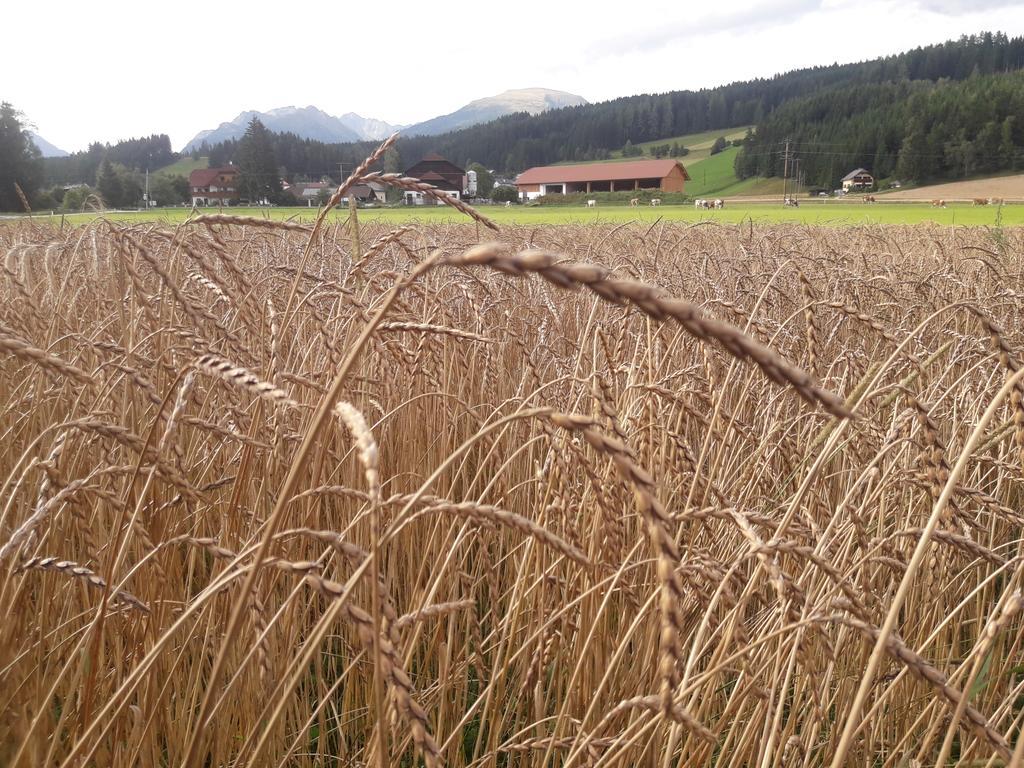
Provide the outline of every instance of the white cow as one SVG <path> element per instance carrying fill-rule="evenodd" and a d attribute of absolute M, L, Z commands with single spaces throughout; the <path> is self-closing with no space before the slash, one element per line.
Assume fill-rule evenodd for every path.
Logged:
<path fill-rule="evenodd" d="M 659 206 L 661 203 L 661 199 L 657 198 L 653 198 L 652 200 L 651 198 L 651 206 Z"/>
<path fill-rule="evenodd" d="M 704 200 L 702 199 L 696 199 L 694 203 L 695 205 L 695 209 L 702 209 L 704 206 Z"/>
<path fill-rule="evenodd" d="M 587 207 L 596 207 L 597 200 L 593 199 L 588 199 L 586 202 Z"/>
<path fill-rule="evenodd" d="M 714 202 L 714 208 L 719 209 L 723 209 L 725 204 L 723 199 L 716 199 Z"/>

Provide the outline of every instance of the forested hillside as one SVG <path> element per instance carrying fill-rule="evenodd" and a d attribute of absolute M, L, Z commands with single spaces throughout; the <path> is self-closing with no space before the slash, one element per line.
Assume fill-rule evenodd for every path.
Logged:
<path fill-rule="evenodd" d="M 124 140 L 112 145 L 105 145 L 97 142 L 90 145 L 87 151 L 73 153 L 67 156 L 43 158 L 43 166 L 46 185 L 57 185 L 81 183 L 95 184 L 101 164 L 106 160 L 136 171 L 154 170 L 173 162 L 180 156 L 172 150 L 170 139 L 165 133 L 147 137 Z"/>
<path fill-rule="evenodd" d="M 781 175 L 782 151 L 788 139 L 791 158 L 799 158 L 801 173 L 807 184 L 831 188 L 849 169 L 866 167 L 878 178 L 898 177 L 905 180 L 928 181 L 1024 168 L 1024 72 L 993 75 L 976 75 L 965 81 L 906 81 L 835 88 L 816 95 L 787 102 L 768 116 L 746 142 L 735 163 L 738 177 Z"/>

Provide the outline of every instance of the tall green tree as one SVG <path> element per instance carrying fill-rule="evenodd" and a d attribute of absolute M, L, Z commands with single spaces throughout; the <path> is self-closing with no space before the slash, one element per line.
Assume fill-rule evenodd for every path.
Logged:
<path fill-rule="evenodd" d="M 252 202 L 266 200 L 273 203 L 280 202 L 282 191 L 279 172 L 270 133 L 258 118 L 253 117 L 247 126 L 246 133 L 239 142 L 236 154 L 236 163 L 239 169 L 239 187 L 241 196 Z"/>
<path fill-rule="evenodd" d="M 124 189 L 119 175 L 110 160 L 104 160 L 98 171 L 97 180 L 97 188 L 106 206 L 116 208 L 124 205 Z"/>
<path fill-rule="evenodd" d="M 15 187 L 16 183 L 30 201 L 35 196 L 41 184 L 43 173 L 41 155 L 31 140 L 29 133 L 22 122 L 19 114 L 9 102 L 3 102 L 0 106 L 0 210 L 11 211 L 21 211 L 23 206 Z"/>

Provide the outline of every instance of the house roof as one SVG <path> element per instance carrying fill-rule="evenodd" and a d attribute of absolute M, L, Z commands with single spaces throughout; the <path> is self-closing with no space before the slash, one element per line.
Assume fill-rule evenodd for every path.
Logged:
<path fill-rule="evenodd" d="M 840 180 L 842 181 L 846 181 L 854 179 L 857 176 L 862 174 L 871 175 L 870 172 L 863 168 L 857 168 L 849 173 Z"/>
<path fill-rule="evenodd" d="M 465 170 L 438 154 L 434 153 L 429 153 L 412 166 L 405 171 L 405 175 L 422 178 L 418 169 L 425 164 L 433 165 L 433 169 L 449 175 L 461 176 L 465 174 Z"/>
<path fill-rule="evenodd" d="M 220 174 L 225 173 L 238 174 L 238 169 L 233 166 L 203 169 L 198 169 L 191 172 L 189 178 L 189 185 L 195 187 L 202 187 L 209 186 Z"/>
<path fill-rule="evenodd" d="M 612 181 L 653 178 L 666 178 L 677 166 L 681 169 L 686 180 L 690 178 L 684 166 L 676 160 L 668 159 L 648 160 L 537 167 L 528 169 L 517 177 L 515 184 L 574 183 L 592 181 Z"/>

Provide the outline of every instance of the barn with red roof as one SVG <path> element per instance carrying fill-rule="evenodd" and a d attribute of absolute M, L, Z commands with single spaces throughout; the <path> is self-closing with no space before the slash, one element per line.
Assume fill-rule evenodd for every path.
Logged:
<path fill-rule="evenodd" d="M 518 176 L 515 183 L 519 190 L 521 199 L 526 200 L 550 194 L 609 192 L 648 189 L 655 189 L 665 192 L 683 192 L 685 183 L 690 178 L 684 166 L 674 158 L 548 166 L 530 168 Z"/>

